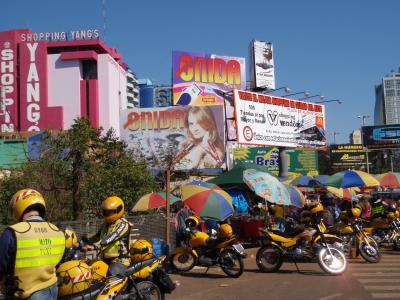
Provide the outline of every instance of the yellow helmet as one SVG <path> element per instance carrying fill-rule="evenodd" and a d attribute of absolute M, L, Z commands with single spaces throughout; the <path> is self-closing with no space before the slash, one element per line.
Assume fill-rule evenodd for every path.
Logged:
<path fill-rule="evenodd" d="M 188 227 L 196 227 L 200 224 L 201 218 L 195 215 L 191 216 L 189 216 L 185 221 L 185 225 Z"/>
<path fill-rule="evenodd" d="M 78 238 L 75 232 L 71 227 L 67 227 L 64 232 L 65 236 L 65 248 L 68 249 L 74 247 L 72 246 L 78 242 Z"/>
<path fill-rule="evenodd" d="M 131 260 L 132 263 L 137 263 L 145 260 L 150 259 L 153 257 L 153 247 L 151 243 L 149 241 L 145 240 L 137 240 L 132 244 L 130 248 Z"/>
<path fill-rule="evenodd" d="M 218 237 L 227 238 L 229 238 L 233 236 L 233 232 L 232 227 L 228 224 L 223 224 L 219 227 L 218 232 Z"/>
<path fill-rule="evenodd" d="M 9 206 L 9 216 L 11 220 L 15 223 L 20 222 L 24 213 L 28 208 L 37 210 L 40 213 L 41 217 L 44 217 L 46 209 L 45 201 L 42 195 L 37 191 L 33 189 L 23 189 L 15 193 L 10 201 Z"/>
<path fill-rule="evenodd" d="M 362 210 L 360 206 L 356 206 L 351 209 L 351 210 L 353 217 L 358 218 L 362 215 L 361 214 Z"/>
<path fill-rule="evenodd" d="M 390 220 L 392 220 L 396 218 L 396 214 L 394 212 L 390 212 L 387 214 L 387 218 Z"/>
<path fill-rule="evenodd" d="M 89 288 L 92 280 L 92 276 L 91 269 L 85 262 L 77 260 L 72 260 L 61 264 L 56 270 L 58 281 L 58 296 L 65 296 L 75 294 L 84 291 Z"/>
<path fill-rule="evenodd" d="M 124 207 L 124 203 L 122 199 L 116 196 L 112 196 L 105 199 L 102 205 L 103 215 L 103 217 L 105 222 L 110 223 L 114 222 L 119 219 L 124 215 L 125 211 Z"/>
<path fill-rule="evenodd" d="M 322 212 L 324 209 L 323 205 L 320 203 L 317 204 L 313 207 L 312 207 L 310 211 L 314 214 L 315 213 Z"/>

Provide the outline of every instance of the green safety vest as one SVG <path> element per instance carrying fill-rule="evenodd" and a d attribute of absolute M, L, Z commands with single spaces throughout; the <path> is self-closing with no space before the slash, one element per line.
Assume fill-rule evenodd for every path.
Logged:
<path fill-rule="evenodd" d="M 121 232 L 119 237 L 116 241 L 112 242 L 104 248 L 101 254 L 102 258 L 105 259 L 115 258 L 128 255 L 129 240 L 127 244 L 120 238 L 127 233 L 130 229 L 129 223 L 126 219 L 122 218 L 112 223 L 107 226 L 102 228 L 100 236 L 101 240 L 115 232 L 122 222 L 126 222 L 127 226 L 125 230 Z M 128 238 L 129 239 L 129 235 Z"/>
<path fill-rule="evenodd" d="M 17 250 L 16 255 L 14 271 L 14 275 L 16 278 L 16 285 L 17 289 L 14 295 L 18 298 L 24 298 L 28 297 L 35 292 L 49 287 L 57 282 L 56 272 L 55 268 L 62 258 L 65 248 L 65 238 L 64 233 L 51 223 L 44 222 L 21 222 L 8 227 L 14 231 L 16 238 L 16 246 Z"/>

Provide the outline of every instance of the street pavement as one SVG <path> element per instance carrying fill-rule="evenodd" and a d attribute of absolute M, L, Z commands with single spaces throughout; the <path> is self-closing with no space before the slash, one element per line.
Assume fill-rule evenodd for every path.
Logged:
<path fill-rule="evenodd" d="M 183 274 L 171 274 L 172 278 L 180 284 L 171 295 L 167 295 L 166 299 L 183 299 L 198 300 L 216 299 L 220 300 L 227 299 L 255 299 L 282 300 L 286 299 L 299 300 L 332 300 L 346 299 L 351 300 L 384 299 L 400 299 L 400 252 L 384 250 L 381 262 L 376 264 L 367 263 L 361 258 L 348 260 L 348 269 L 343 275 L 337 276 L 328 275 L 320 269 L 317 263 L 302 263 L 298 264 L 301 273 L 297 272 L 293 263 L 285 262 L 278 273 L 260 273 L 255 262 L 255 254 L 258 248 L 246 249 L 248 256 L 244 261 L 245 271 L 241 277 L 236 279 L 227 277 L 219 267 L 213 267 L 205 274 L 206 268 L 199 268 Z"/>

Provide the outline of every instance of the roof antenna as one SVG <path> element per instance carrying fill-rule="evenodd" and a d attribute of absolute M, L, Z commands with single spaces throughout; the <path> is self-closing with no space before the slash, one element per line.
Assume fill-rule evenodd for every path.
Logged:
<path fill-rule="evenodd" d="M 106 40 L 106 4 L 106 0 L 102 0 L 102 9 L 103 25 L 103 39 L 105 43 Z"/>

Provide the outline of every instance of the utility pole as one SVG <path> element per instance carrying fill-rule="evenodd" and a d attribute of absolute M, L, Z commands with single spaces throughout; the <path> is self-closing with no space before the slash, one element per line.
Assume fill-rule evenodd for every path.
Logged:
<path fill-rule="evenodd" d="M 362 120 L 362 126 L 360 129 L 361 133 L 362 143 L 363 147 L 364 147 L 362 131 L 362 127 L 364 127 L 365 125 L 365 120 L 371 117 L 368 115 L 360 115 L 356 117 Z M 368 150 L 369 149 L 365 148 L 366 154 L 367 169 L 367 173 L 370 173 L 369 166 L 369 159 Z"/>
<path fill-rule="evenodd" d="M 336 135 L 339 135 L 341 133 L 334 131 L 332 132 L 333 138 L 333 144 L 336 145 Z"/>

